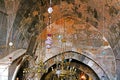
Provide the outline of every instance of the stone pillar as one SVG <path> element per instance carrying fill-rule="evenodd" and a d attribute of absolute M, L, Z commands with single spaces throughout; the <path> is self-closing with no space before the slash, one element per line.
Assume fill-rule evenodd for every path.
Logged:
<path fill-rule="evenodd" d="M 9 65 L 0 65 L 0 80 L 8 80 L 8 71 Z"/>

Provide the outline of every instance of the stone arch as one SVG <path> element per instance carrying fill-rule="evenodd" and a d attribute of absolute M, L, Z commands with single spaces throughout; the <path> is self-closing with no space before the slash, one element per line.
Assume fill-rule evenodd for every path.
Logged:
<path fill-rule="evenodd" d="M 100 68 L 101 66 L 101 70 L 102 68 L 104 72 L 105 71 L 109 78 L 110 79 L 112 80 L 115 79 L 115 71 L 116 73 L 115 69 L 116 69 L 115 65 L 116 65 L 115 61 L 115 57 L 113 52 L 110 46 L 108 41 L 107 41 L 106 37 L 102 35 L 102 34 L 99 30 L 95 28 L 90 24 L 83 21 L 83 22 L 85 26 L 88 25 L 91 27 L 90 29 L 89 27 L 90 31 L 92 27 L 93 29 L 93 33 L 91 32 L 90 34 L 94 36 L 92 37 L 98 37 L 98 36 L 94 34 L 97 33 L 95 34 L 99 33 L 100 34 L 100 38 L 98 38 L 97 42 L 91 41 L 92 44 L 89 44 L 91 45 L 86 47 L 86 45 L 80 45 L 82 41 L 78 39 L 80 39 L 89 40 L 87 39 L 88 38 L 84 39 L 86 37 L 84 36 L 83 35 L 79 33 L 74 33 L 77 34 L 81 35 L 80 37 L 82 36 L 82 38 L 78 38 L 76 39 L 73 37 L 72 36 L 73 40 L 74 41 L 70 41 L 71 39 L 72 38 L 66 38 L 70 35 L 71 35 L 72 32 L 69 34 L 64 34 L 68 36 L 63 36 L 67 39 L 64 40 L 66 40 L 65 44 L 66 48 L 65 46 L 66 51 L 74 51 L 80 53 L 85 56 L 89 58 L 90 58 L 91 61 L 92 59 L 91 64 L 93 60 L 94 63 L 95 61 L 97 65 L 98 63 Z M 61 43 L 59 42 L 57 42 L 56 37 L 58 36 L 54 35 L 53 40 L 55 39 L 55 41 L 54 41 L 52 49 L 46 50 L 46 49 L 45 47 L 42 51 L 42 48 L 40 49 L 39 47 L 38 51 L 38 55 L 40 52 L 42 56 L 42 52 L 44 49 L 45 51 L 45 59 L 43 60 L 46 60 L 52 57 L 53 56 L 58 55 L 61 51 L 61 50 L 63 47 L 60 47 L 59 44 L 55 44 L 57 43 Z M 82 21 L 80 20 L 81 19 L 74 16 L 70 15 L 71 16 L 66 16 L 60 19 L 68 19 L 68 21 L 72 19 L 74 21 L 79 23 L 77 24 L 82 24 L 78 22 Z M 51 24 L 54 29 L 54 25 L 55 27 L 57 30 L 55 30 L 55 33 L 58 34 L 59 34 L 59 30 L 58 33 L 57 32 L 62 26 L 60 28 L 57 25 L 61 24 L 59 23 L 57 24 L 55 25 L 56 22 Z M 38 42 L 39 41 L 41 41 L 39 40 L 43 38 L 40 36 L 44 33 L 44 32 L 40 34 Z M 107 63 L 110 63 L 110 66 L 108 67 L 106 67 Z M 95 47 L 95 42 L 96 44 L 99 43 L 97 44 L 102 43 L 98 46 L 96 45 Z M 54 32 L 54 30 L 51 29 L 52 32 L 50 33 Z M 69 26 L 69 28 L 72 27 L 74 26 Z M 62 45 L 63 46 L 64 46 L 64 41 Z M 94 40 L 94 38 L 91 39 Z M 106 59 L 103 58 L 106 57 Z M 58 21 L 59 22 L 60 18 Z M 87 45 L 87 40 L 86 43 Z M 37 55 L 37 50 L 36 53 Z M 105 55 L 104 53 L 105 50 Z M 58 27 L 57 29 L 56 27 L 57 27 Z M 79 28 L 81 28 L 80 26 Z M 77 28 L 76 30 L 78 30 Z M 104 43 L 106 44 L 103 44 Z M 84 48 L 85 47 L 87 48 Z"/>
<path fill-rule="evenodd" d="M 15 69 L 12 77 L 12 80 L 15 80 L 16 77 L 18 72 L 23 64 L 24 64 L 26 60 L 29 60 L 27 59 L 32 56 L 27 55 L 23 55 L 23 58 L 22 56 L 21 60 L 19 64 L 17 63 L 18 64 Z"/>
<path fill-rule="evenodd" d="M 105 72 L 101 67 L 102 66 L 98 66 L 100 65 L 95 62 L 95 61 L 88 57 L 82 54 L 76 52 L 70 51 L 62 53 L 65 57 L 65 59 L 67 59 L 71 58 L 79 61 L 90 67 L 98 76 L 100 80 L 101 79 L 104 77 L 105 77 L 105 80 L 110 80 L 108 76 Z M 47 68 L 48 68 L 55 64 L 55 61 L 56 57 L 61 57 L 61 54 L 57 54 L 59 55 L 54 56 L 46 61 L 45 60 L 45 64 L 47 64 Z M 70 57 L 70 55 L 71 55 L 71 56 Z"/>

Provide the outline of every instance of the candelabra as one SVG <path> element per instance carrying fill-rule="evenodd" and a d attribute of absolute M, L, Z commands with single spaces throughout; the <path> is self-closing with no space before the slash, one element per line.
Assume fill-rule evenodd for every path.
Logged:
<path fill-rule="evenodd" d="M 35 78 L 39 79 L 40 78 L 42 74 L 47 73 L 48 69 L 47 71 L 46 64 L 44 64 L 43 60 L 39 60 L 37 63 L 36 59 L 35 61 L 32 56 L 29 56 L 28 61 L 28 63 L 24 65 L 26 65 L 26 66 L 23 70 L 23 75 L 24 79 L 22 80 L 26 79 L 24 80 L 29 79 L 35 79 Z"/>
<path fill-rule="evenodd" d="M 24 69 L 23 72 L 24 74 L 29 73 L 44 73 L 48 71 L 45 69 L 45 65 L 44 65 L 43 61 L 39 61 L 39 63 L 34 65 L 35 66 L 29 67 Z"/>

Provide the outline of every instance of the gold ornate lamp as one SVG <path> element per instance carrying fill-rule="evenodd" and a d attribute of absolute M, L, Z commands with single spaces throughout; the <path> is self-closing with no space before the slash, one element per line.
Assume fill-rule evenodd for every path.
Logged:
<path fill-rule="evenodd" d="M 58 78 L 62 78 L 74 76 L 77 74 L 77 70 L 74 66 L 70 66 L 70 64 L 72 60 L 73 59 L 69 59 L 69 61 L 67 61 L 64 59 L 61 61 L 56 63 L 56 68 L 55 69 L 52 67 L 51 66 L 52 72 L 53 75 L 57 75 Z"/>

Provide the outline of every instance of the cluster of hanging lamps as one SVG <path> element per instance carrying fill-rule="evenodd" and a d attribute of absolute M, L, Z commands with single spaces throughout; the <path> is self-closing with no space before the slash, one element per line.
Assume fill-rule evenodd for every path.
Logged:
<path fill-rule="evenodd" d="M 48 32 L 47 37 L 45 43 L 47 49 L 50 49 L 52 46 L 53 41 L 52 38 L 52 34 L 50 33 L 51 25 L 51 15 L 53 11 L 52 7 L 51 6 L 51 0 L 50 1 L 50 7 L 48 8 L 49 18 L 49 23 L 48 30 L 49 34 Z"/>

